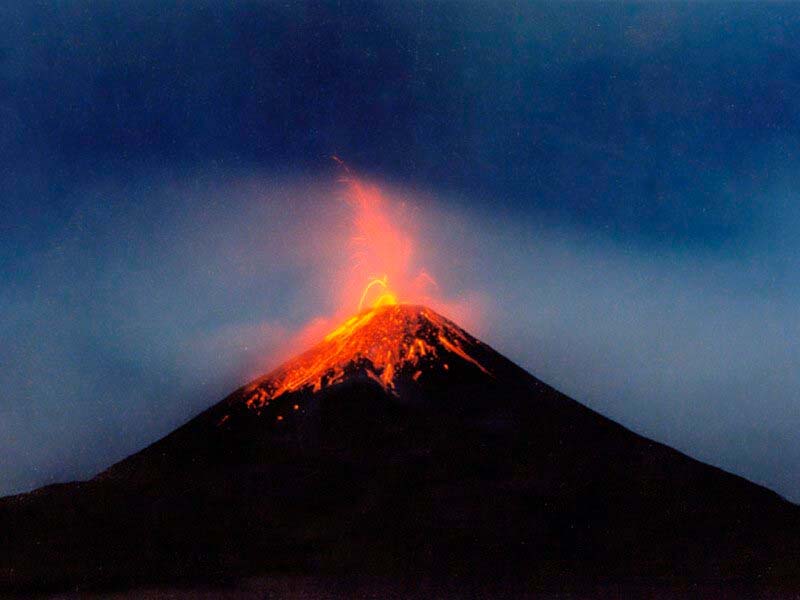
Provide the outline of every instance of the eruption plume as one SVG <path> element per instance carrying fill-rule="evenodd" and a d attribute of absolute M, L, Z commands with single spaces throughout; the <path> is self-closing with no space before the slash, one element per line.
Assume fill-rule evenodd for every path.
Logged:
<path fill-rule="evenodd" d="M 405 203 L 393 207 L 377 186 L 369 184 L 355 176 L 350 168 L 339 157 L 333 157 L 344 173 L 339 182 L 344 184 L 346 201 L 353 211 L 351 244 L 351 267 L 346 287 L 347 297 L 344 302 L 351 312 L 355 306 L 359 312 L 365 308 L 402 303 L 425 303 L 432 288 L 436 287 L 436 282 L 426 270 L 415 268 L 415 244 L 408 230 L 408 216 Z"/>

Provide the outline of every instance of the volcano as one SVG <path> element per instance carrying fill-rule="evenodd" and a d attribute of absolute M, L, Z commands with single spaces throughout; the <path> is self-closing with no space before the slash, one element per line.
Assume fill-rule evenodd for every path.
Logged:
<path fill-rule="evenodd" d="M 551 388 L 434 311 L 421 306 L 393 305 L 373 308 L 357 314 L 307 352 L 236 391 L 161 440 L 87 481 L 50 486 L 0 501 L 0 589 L 7 591 L 128 588 L 144 584 L 221 585 L 252 576 L 341 582 L 379 577 L 384 591 L 447 590 L 446 596 L 477 589 L 488 595 L 522 595 L 538 589 L 596 596 L 602 590 L 687 591 L 697 594 L 785 592 L 800 590 L 800 508 L 770 491 L 635 434 Z"/>

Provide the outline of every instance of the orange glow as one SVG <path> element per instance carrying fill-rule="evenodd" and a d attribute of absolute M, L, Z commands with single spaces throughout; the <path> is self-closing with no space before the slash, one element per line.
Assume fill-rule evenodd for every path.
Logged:
<path fill-rule="evenodd" d="M 397 298 L 390 290 L 388 286 L 388 278 L 385 274 L 382 278 L 373 278 L 363 290 L 358 306 L 358 312 L 362 312 L 365 301 L 371 289 L 377 286 L 381 286 L 383 290 L 371 304 L 373 308 L 380 306 L 393 305 L 397 304 Z"/>
<path fill-rule="evenodd" d="M 346 204 L 352 209 L 352 232 L 350 238 L 350 264 L 341 281 L 341 317 L 356 308 L 358 313 L 364 309 L 406 303 L 428 304 L 427 292 L 437 286 L 434 279 L 426 270 L 415 267 L 416 245 L 410 233 L 414 228 L 408 206 L 403 202 L 390 199 L 379 188 L 360 179 L 337 157 L 332 157 L 341 167 L 344 174 L 341 180 L 344 186 Z"/>
<path fill-rule="evenodd" d="M 440 335 L 439 338 L 440 343 L 448 350 L 459 356 L 465 360 L 475 365 L 485 373 L 490 373 L 481 364 L 468 355 L 459 347 L 445 338 L 445 337 Z M 443 367 L 447 370 L 449 368 L 446 363 Z"/>
<path fill-rule="evenodd" d="M 332 332 L 320 343 L 267 376 L 255 381 L 246 391 L 246 406 L 258 410 L 268 405 L 269 401 L 285 394 L 306 389 L 316 391 L 344 380 L 355 361 L 362 366 L 363 374 L 376 382 L 392 393 L 400 377 L 406 377 L 417 383 L 425 371 L 430 370 L 443 361 L 445 371 L 449 368 L 449 361 L 456 357 L 484 373 L 491 374 L 476 357 L 480 343 L 451 322 L 435 313 L 419 306 L 394 305 L 371 308 L 350 318 Z M 294 410 L 298 410 L 299 404 L 293 404 Z"/>

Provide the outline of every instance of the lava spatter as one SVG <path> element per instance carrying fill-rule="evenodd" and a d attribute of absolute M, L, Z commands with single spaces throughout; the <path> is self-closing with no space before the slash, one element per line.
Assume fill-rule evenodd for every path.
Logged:
<path fill-rule="evenodd" d="M 406 373 L 415 383 L 428 370 L 439 368 L 446 370 L 454 360 L 461 360 L 488 374 L 489 372 L 472 353 L 481 343 L 450 321 L 427 308 L 403 304 L 374 307 L 355 315 L 327 335 L 319 344 L 300 356 L 286 363 L 270 374 L 252 383 L 245 391 L 244 400 L 248 408 L 259 410 L 283 394 L 307 389 L 316 391 L 344 380 L 348 372 L 358 368 L 389 392 L 394 392 L 398 377 Z"/>

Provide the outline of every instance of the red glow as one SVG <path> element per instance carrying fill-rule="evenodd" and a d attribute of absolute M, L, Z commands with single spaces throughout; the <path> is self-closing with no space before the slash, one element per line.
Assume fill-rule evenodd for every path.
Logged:
<path fill-rule="evenodd" d="M 366 308 L 403 303 L 432 305 L 431 296 L 437 289 L 437 283 L 427 270 L 416 264 L 419 258 L 413 234 L 414 224 L 406 203 L 392 200 L 376 186 L 356 177 L 342 161 L 334 157 L 345 173 L 341 180 L 344 185 L 345 198 L 352 211 L 352 232 L 350 240 L 350 264 L 342 283 L 339 319 Z"/>

